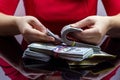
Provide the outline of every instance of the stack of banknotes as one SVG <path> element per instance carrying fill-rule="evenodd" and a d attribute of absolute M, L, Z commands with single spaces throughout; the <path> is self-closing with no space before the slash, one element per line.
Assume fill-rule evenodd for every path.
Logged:
<path fill-rule="evenodd" d="M 115 55 L 108 54 L 102 51 L 101 50 L 99 46 L 97 46 L 89 44 L 77 42 L 67 39 L 67 34 L 70 32 L 76 32 L 74 31 L 80 32 L 84 30 L 80 29 L 74 28 L 69 25 L 66 25 L 61 31 L 61 38 L 57 36 L 48 29 L 48 34 L 49 36 L 53 36 L 56 40 L 57 41 L 61 43 L 62 44 L 45 43 L 33 43 L 29 44 L 26 50 L 24 51 L 23 56 L 23 62 L 24 66 L 30 69 L 39 70 L 56 70 L 60 70 L 64 71 L 65 70 L 69 71 L 74 70 L 73 73 L 76 70 L 81 72 L 81 70 L 87 71 L 85 70 L 91 70 L 95 72 L 97 72 L 108 68 L 113 67 L 113 62 L 116 57 Z"/>
<path fill-rule="evenodd" d="M 94 53 L 92 48 L 78 47 L 72 46 L 74 47 L 63 45 L 55 45 L 48 43 L 33 43 L 29 45 L 28 48 L 29 49 L 26 49 L 24 53 L 26 53 L 24 54 L 28 56 L 26 57 L 30 57 L 31 59 L 31 57 L 36 58 L 38 57 L 38 59 L 43 59 L 44 58 L 46 60 L 48 60 L 49 58 L 50 57 L 46 58 L 47 56 L 45 55 L 50 55 L 56 57 L 60 57 L 60 58 L 72 61 L 82 61 L 82 60 L 87 58 L 93 54 Z"/>

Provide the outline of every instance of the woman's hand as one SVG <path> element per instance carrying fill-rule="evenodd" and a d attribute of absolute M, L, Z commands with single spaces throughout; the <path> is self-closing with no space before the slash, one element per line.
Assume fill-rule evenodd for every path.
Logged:
<path fill-rule="evenodd" d="M 41 24 L 37 18 L 30 16 L 25 16 L 23 17 L 19 17 L 16 19 L 16 23 L 20 32 L 23 36 L 24 38 L 28 43 L 34 42 L 38 41 L 37 42 L 39 41 L 40 42 L 49 42 L 54 41 L 54 38 L 50 36 L 47 35 L 47 32 L 45 26 Z"/>
<path fill-rule="evenodd" d="M 82 41 L 85 42 L 92 44 L 96 44 L 95 45 L 99 44 L 102 40 L 103 38 L 106 34 L 111 28 L 109 25 L 110 23 L 110 17 L 107 17 L 103 16 L 105 17 L 101 16 L 92 16 L 88 17 L 80 21 L 70 25 L 73 27 L 80 28 L 84 29 L 83 30 L 83 31 L 79 33 L 75 32 L 77 33 L 73 34 L 77 36 L 74 38 L 78 38 L 77 39 Z"/>

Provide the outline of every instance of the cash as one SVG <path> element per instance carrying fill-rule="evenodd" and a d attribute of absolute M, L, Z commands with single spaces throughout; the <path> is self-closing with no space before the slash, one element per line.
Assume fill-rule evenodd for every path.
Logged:
<path fill-rule="evenodd" d="M 42 61 L 47 62 L 51 59 L 50 56 L 46 55 L 46 54 L 34 51 L 33 51 L 28 48 L 24 51 L 23 57 L 26 58 L 37 60 L 38 60 Z"/>
<path fill-rule="evenodd" d="M 94 53 L 92 48 L 77 47 L 73 46 L 75 47 L 63 45 L 55 45 L 48 43 L 33 43 L 28 46 L 30 52 L 31 51 L 38 52 L 39 53 L 43 53 L 49 55 L 55 56 L 56 57 L 60 57 L 64 59 L 75 61 L 80 61 L 86 58 L 87 58 Z"/>
<path fill-rule="evenodd" d="M 23 56 L 23 63 L 25 67 L 30 69 L 37 70 L 51 70 L 49 71 L 58 70 L 66 70 L 70 69 L 71 72 L 71 70 L 75 70 L 79 71 L 76 69 L 83 70 L 91 70 L 89 69 L 93 70 L 98 68 L 99 65 L 101 69 L 95 71 L 98 71 L 103 70 L 105 63 L 106 62 L 111 64 L 110 61 L 110 60 L 114 60 L 116 57 L 115 55 L 111 55 L 101 51 L 100 47 L 98 46 L 78 42 L 67 39 L 67 34 L 70 32 L 78 31 L 81 32 L 84 30 L 80 29 L 74 28 L 69 25 L 63 28 L 61 32 L 61 38 L 53 33 L 48 29 L 47 28 L 48 34 L 48 35 L 54 37 L 56 41 L 62 43 L 57 45 L 52 43 L 33 43 L 29 44 L 26 50 L 24 51 Z M 101 63 L 103 63 L 102 67 L 101 64 Z"/>

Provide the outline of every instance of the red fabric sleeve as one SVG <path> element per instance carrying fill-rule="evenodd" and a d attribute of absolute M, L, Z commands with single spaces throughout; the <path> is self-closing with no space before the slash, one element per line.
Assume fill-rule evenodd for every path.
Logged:
<path fill-rule="evenodd" d="M 102 0 L 103 2 L 103 4 L 107 13 L 109 16 L 118 14 L 119 12 L 120 14 L 120 0 Z"/>
<path fill-rule="evenodd" d="M 7 14 L 12 15 L 14 14 L 18 4 L 19 0 L 0 0 L 0 12 Z"/>

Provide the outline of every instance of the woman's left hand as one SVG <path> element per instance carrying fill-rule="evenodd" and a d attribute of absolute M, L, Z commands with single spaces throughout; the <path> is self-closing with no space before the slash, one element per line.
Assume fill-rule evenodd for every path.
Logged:
<path fill-rule="evenodd" d="M 75 37 L 76 38 L 81 41 L 92 44 L 96 45 L 100 43 L 106 34 L 110 29 L 109 25 L 110 23 L 110 19 L 109 21 L 110 17 L 95 16 L 91 16 L 89 17 L 88 17 L 84 19 L 73 24 L 71 24 L 72 27 L 81 28 L 84 30 L 82 32 L 78 32 L 74 33 Z"/>

